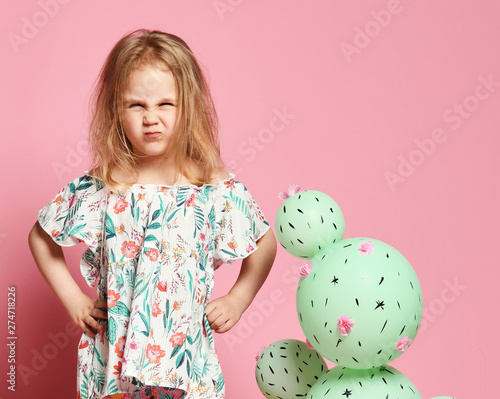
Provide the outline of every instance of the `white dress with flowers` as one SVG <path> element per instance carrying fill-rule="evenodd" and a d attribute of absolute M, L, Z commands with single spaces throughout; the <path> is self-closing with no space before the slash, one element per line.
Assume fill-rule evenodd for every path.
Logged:
<path fill-rule="evenodd" d="M 217 184 L 164 186 L 158 185 L 134 185 L 125 192 L 112 191 L 98 179 L 86 174 L 67 185 L 39 214 L 39 222 L 59 245 L 70 246 L 83 241 L 88 247 L 82 257 L 81 271 L 89 285 L 97 288 L 97 298 L 108 302 L 108 320 L 100 322 L 108 327 L 94 339 L 84 333 L 79 343 L 78 360 L 78 393 L 82 399 L 95 399 L 124 392 L 132 392 L 144 386 L 170 387 L 185 391 L 185 398 L 224 398 L 224 383 L 205 311 L 214 283 L 214 270 L 224 263 L 229 264 L 237 259 L 245 257 L 257 249 L 256 241 L 269 229 L 268 223 L 252 197 L 243 184 L 234 180 L 234 176 Z"/>

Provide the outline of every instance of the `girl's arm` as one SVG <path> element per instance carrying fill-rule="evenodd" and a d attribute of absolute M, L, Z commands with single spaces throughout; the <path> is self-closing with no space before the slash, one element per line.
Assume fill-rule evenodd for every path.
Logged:
<path fill-rule="evenodd" d="M 207 318 L 212 329 L 220 334 L 228 331 L 234 326 L 241 316 L 251 303 L 266 279 L 269 273 L 276 254 L 276 240 L 273 233 L 270 228 L 257 242 L 258 249 L 243 260 L 240 272 L 236 282 L 228 294 L 214 300 L 207 304 L 206 309 Z"/>
<path fill-rule="evenodd" d="M 32 254 L 41 273 L 65 308 L 73 322 L 83 329 L 90 337 L 95 337 L 95 330 L 102 330 L 104 327 L 96 321 L 97 318 L 102 319 L 108 318 L 106 312 L 101 309 L 106 309 L 106 303 L 103 301 L 94 301 L 89 297 L 83 293 L 71 275 L 67 267 L 62 250 L 43 229 L 40 224 L 36 222 L 29 234 L 29 244 Z"/>

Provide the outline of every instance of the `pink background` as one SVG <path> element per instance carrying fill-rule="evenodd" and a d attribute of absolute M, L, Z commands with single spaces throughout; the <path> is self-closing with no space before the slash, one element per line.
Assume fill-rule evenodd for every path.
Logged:
<path fill-rule="evenodd" d="M 424 398 L 446 394 L 460 398 L 497 398 L 498 360 L 498 203 L 500 100 L 500 53 L 498 49 L 500 4 L 495 0 L 386 1 L 341 2 L 284 0 L 266 1 L 223 0 L 198 2 L 172 1 L 23 0 L 3 8 L 1 17 L 2 143 L 0 161 L 2 176 L 0 243 L 2 262 L 0 385 L 2 398 L 73 398 L 75 389 L 77 339 L 67 315 L 40 275 L 28 251 L 26 236 L 39 210 L 68 182 L 87 169 L 86 143 L 88 94 L 108 51 L 123 34 L 138 27 L 158 28 L 184 37 L 205 67 L 222 125 L 224 158 L 254 195 L 272 224 L 281 201 L 276 195 L 291 183 L 328 193 L 341 205 L 346 221 L 346 238 L 362 236 L 386 241 L 405 255 L 418 273 L 424 296 L 424 322 L 411 350 L 392 363 L 415 383 Z M 254 379 L 255 357 L 260 348 L 284 338 L 304 339 L 295 312 L 296 271 L 301 262 L 280 248 L 271 276 L 238 325 L 216 339 L 230 399 L 262 398 Z M 16 393 L 7 391 L 7 288 L 16 285 Z M 225 294 L 238 274 L 237 265 L 219 270 L 215 295 Z M 77 264 L 84 247 L 75 247 L 66 252 L 70 269 L 84 288 Z M 290 114 L 282 126 L 273 119 L 277 112 Z"/>

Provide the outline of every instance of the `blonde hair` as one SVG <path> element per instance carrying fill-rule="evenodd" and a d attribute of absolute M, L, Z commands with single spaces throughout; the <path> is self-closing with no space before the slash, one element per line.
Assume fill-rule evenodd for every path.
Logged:
<path fill-rule="evenodd" d="M 222 170 L 218 132 L 218 121 L 213 101 L 207 84 L 198 62 L 187 44 L 177 36 L 163 32 L 140 29 L 128 34 L 121 38 L 112 49 L 101 70 L 91 100 L 90 145 L 93 157 L 93 167 L 91 174 L 101 179 L 111 187 L 128 186 L 123 182 L 115 181 L 112 176 L 113 169 L 118 168 L 130 175 L 137 177 L 137 156 L 133 153 L 131 144 L 125 134 L 121 120 L 121 111 L 123 104 L 123 96 L 130 74 L 135 70 L 145 65 L 167 67 L 172 73 L 177 87 L 177 118 L 172 136 L 169 142 L 168 153 L 175 165 L 175 180 L 180 175 L 185 176 L 192 184 L 201 185 L 210 182 L 214 172 Z"/>

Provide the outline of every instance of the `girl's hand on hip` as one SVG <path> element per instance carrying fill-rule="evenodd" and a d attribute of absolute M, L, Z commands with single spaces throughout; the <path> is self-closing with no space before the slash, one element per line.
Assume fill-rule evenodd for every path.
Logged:
<path fill-rule="evenodd" d="M 96 333 L 105 329 L 105 327 L 98 322 L 97 319 L 107 319 L 107 303 L 104 301 L 95 301 L 93 300 L 82 292 L 72 297 L 71 302 L 65 305 L 68 313 L 73 322 L 81 328 L 86 333 L 93 338 L 95 337 Z"/>
<path fill-rule="evenodd" d="M 224 333 L 228 331 L 236 324 L 247 307 L 244 301 L 237 296 L 230 293 L 208 303 L 205 310 L 211 329 L 218 333 Z"/>

